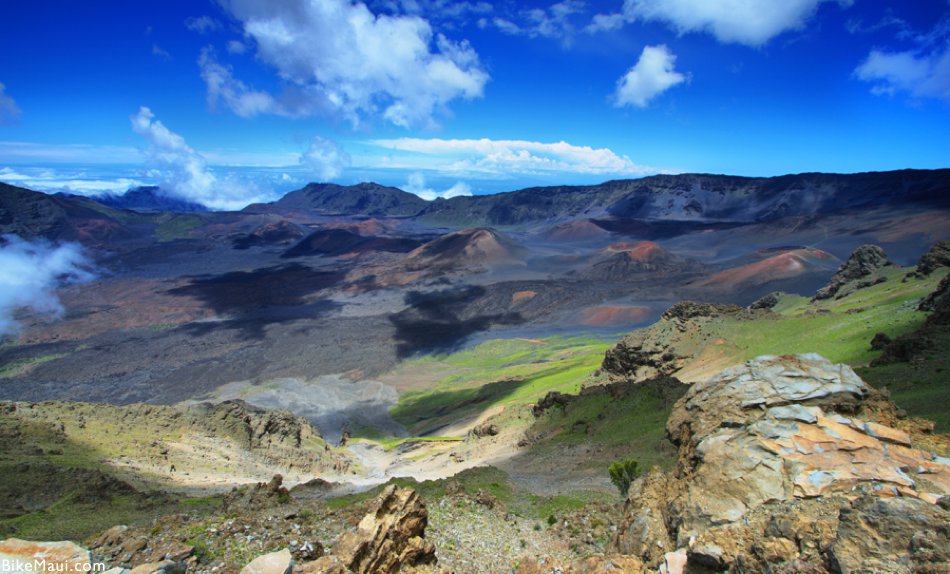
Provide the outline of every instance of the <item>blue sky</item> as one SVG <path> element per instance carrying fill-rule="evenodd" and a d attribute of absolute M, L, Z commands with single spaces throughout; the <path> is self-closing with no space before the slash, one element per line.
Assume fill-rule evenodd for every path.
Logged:
<path fill-rule="evenodd" d="M 6 3 L 0 30 L 0 180 L 39 189 L 93 193 L 155 183 L 176 194 L 225 209 L 274 198 L 309 181 L 348 183 L 370 180 L 407 189 L 426 197 L 505 191 L 533 185 L 588 183 L 666 172 L 706 172 L 761 176 L 810 171 L 848 172 L 950 166 L 950 3 L 946 0 L 895 1 L 847 0 L 650 0 L 511 2 L 423 0 L 378 0 L 356 4 L 342 0 L 90 1 L 37 0 Z"/>

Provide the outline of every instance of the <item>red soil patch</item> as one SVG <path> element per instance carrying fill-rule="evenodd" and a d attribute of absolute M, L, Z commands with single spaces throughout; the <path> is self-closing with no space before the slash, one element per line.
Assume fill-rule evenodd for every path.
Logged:
<path fill-rule="evenodd" d="M 766 258 L 760 261 L 725 270 L 715 274 L 700 283 L 699 286 L 727 289 L 733 289 L 740 285 L 762 284 L 772 281 L 792 278 L 807 272 L 811 266 L 810 261 L 818 259 L 827 260 L 832 259 L 831 255 L 824 251 L 808 249 L 797 249 Z"/>
<path fill-rule="evenodd" d="M 665 250 L 656 243 L 649 241 L 642 241 L 637 243 L 623 242 L 616 243 L 608 246 L 607 251 L 615 253 L 625 253 L 629 255 L 631 259 L 641 262 L 647 262 L 661 255 L 665 254 Z"/>
<path fill-rule="evenodd" d="M 650 314 L 650 309 L 646 307 L 614 306 L 600 306 L 590 308 L 585 310 L 581 320 L 582 324 L 588 326 L 612 326 L 639 322 L 648 318 Z"/>
<path fill-rule="evenodd" d="M 528 290 L 524 291 L 519 291 L 512 294 L 512 304 L 515 304 L 533 299 L 537 294 L 535 291 Z"/>
<path fill-rule="evenodd" d="M 544 345 L 548 344 L 545 341 L 536 339 L 524 338 L 515 338 L 515 340 L 522 341 L 539 345 Z"/>

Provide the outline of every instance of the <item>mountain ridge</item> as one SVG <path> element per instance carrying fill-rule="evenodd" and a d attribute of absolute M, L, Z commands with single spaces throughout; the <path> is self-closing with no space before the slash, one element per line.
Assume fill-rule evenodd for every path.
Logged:
<path fill-rule="evenodd" d="M 600 218 L 742 223 L 773 220 L 792 215 L 805 215 L 876 206 L 921 203 L 947 206 L 950 202 L 950 169 L 928 170 L 903 169 L 894 171 L 835 174 L 811 172 L 770 177 L 750 177 L 715 174 L 664 174 L 635 179 L 612 180 L 593 185 L 532 187 L 489 195 L 462 196 L 428 202 L 400 189 L 366 182 L 350 186 L 313 183 L 289 193 L 276 202 L 247 206 L 245 212 L 262 213 L 301 209 L 327 215 L 341 215 L 407 217 L 438 224 L 471 226 L 512 225 L 546 222 L 562 222 L 582 218 Z"/>

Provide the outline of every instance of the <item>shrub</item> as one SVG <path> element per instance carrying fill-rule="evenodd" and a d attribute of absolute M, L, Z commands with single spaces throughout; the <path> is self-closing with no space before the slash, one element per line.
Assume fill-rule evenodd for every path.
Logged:
<path fill-rule="evenodd" d="M 608 469 L 611 481 L 615 485 L 622 496 L 626 497 L 631 483 L 640 475 L 639 464 L 637 459 L 627 458 L 629 459 L 619 459 L 613 462 Z"/>

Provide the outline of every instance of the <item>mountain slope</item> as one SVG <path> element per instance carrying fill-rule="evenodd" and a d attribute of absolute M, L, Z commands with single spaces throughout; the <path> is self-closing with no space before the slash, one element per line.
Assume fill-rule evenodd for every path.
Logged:
<path fill-rule="evenodd" d="M 950 169 L 937 170 L 907 170 L 850 174 L 808 173 L 767 178 L 757 178 L 704 174 L 658 175 L 635 180 L 618 180 L 590 186 L 562 186 L 531 188 L 489 196 L 458 197 L 429 204 L 421 214 L 423 218 L 436 222 L 472 225 L 515 225 L 546 220 L 607 217 L 626 219 L 753 222 L 774 220 L 785 216 L 822 214 L 834 211 L 916 203 L 946 208 L 950 203 Z"/>
<path fill-rule="evenodd" d="M 383 186 L 373 183 L 362 183 L 350 186 L 312 183 L 303 188 L 289 193 L 276 202 L 265 204 L 252 204 L 243 211 L 255 213 L 282 211 L 308 211 L 325 215 L 408 216 L 416 215 L 425 208 L 427 202 L 415 195 L 396 188 Z"/>
<path fill-rule="evenodd" d="M 166 195 L 156 186 L 141 186 L 129 190 L 125 193 L 120 195 L 105 195 L 94 198 L 98 203 L 119 209 L 126 209 L 143 212 L 166 212 L 187 213 L 208 212 L 208 208 L 198 203 Z"/>

